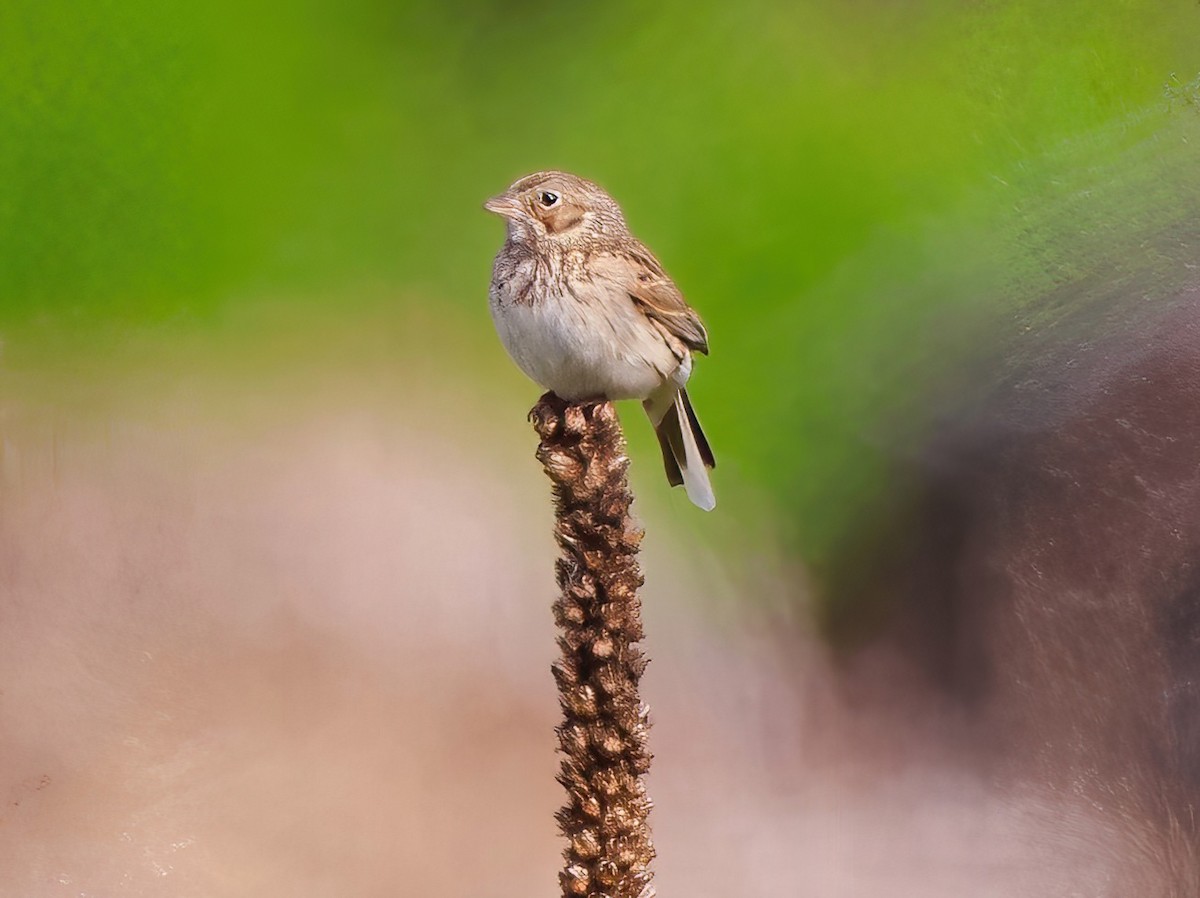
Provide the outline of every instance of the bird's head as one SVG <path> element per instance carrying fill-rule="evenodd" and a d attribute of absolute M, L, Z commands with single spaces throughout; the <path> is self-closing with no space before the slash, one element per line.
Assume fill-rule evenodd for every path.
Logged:
<path fill-rule="evenodd" d="M 567 245 L 607 235 L 620 235 L 628 233 L 624 218 L 618 205 L 604 190 L 594 183 L 562 171 L 544 171 L 529 175 L 515 182 L 503 193 L 488 200 L 484 205 L 485 209 L 506 219 L 509 240 L 533 245 L 546 243 Z"/>

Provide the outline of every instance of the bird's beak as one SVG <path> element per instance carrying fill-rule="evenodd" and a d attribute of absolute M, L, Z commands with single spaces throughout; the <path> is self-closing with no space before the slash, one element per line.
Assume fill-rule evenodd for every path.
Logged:
<path fill-rule="evenodd" d="M 488 199 L 482 206 L 487 211 L 505 217 L 509 217 L 517 211 L 518 207 L 516 202 L 506 194 Z"/>

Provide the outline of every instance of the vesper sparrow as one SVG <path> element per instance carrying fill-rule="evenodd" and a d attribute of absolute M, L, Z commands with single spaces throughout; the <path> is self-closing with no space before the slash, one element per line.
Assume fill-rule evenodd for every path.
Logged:
<path fill-rule="evenodd" d="M 530 174 L 484 204 L 486 209 L 506 219 L 508 237 L 496 257 L 489 294 L 492 317 L 505 349 L 527 376 L 567 401 L 640 399 L 659 437 L 669 483 L 684 486 L 692 503 L 711 511 L 716 501 L 706 469 L 716 465 L 684 387 L 692 371 L 692 352 L 708 353 L 706 329 L 650 250 L 630 233 L 618 204 L 598 185 L 568 173 L 549 171 Z"/>

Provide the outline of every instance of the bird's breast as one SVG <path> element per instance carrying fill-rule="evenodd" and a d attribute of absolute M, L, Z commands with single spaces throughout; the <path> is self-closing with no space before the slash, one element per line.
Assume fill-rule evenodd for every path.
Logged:
<path fill-rule="evenodd" d="M 491 313 L 501 342 L 520 369 L 536 382 L 567 400 L 646 398 L 680 371 L 680 360 L 628 296 L 592 281 L 540 276 L 536 265 L 497 268 L 490 294 Z"/>

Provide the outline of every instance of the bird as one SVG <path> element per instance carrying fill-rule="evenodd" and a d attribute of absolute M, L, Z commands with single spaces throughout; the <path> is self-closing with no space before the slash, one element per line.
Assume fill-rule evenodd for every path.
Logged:
<path fill-rule="evenodd" d="M 716 507 L 709 474 L 716 461 L 686 391 L 695 354 L 709 354 L 707 329 L 653 253 L 631 233 L 618 203 L 596 183 L 563 171 L 539 171 L 517 180 L 505 192 L 486 201 L 483 208 L 505 219 L 507 237 L 495 258 L 489 290 L 489 307 L 498 336 L 516 365 L 530 378 L 565 401 L 640 400 L 657 434 L 669 484 L 683 486 L 691 502 L 705 511 Z"/>

